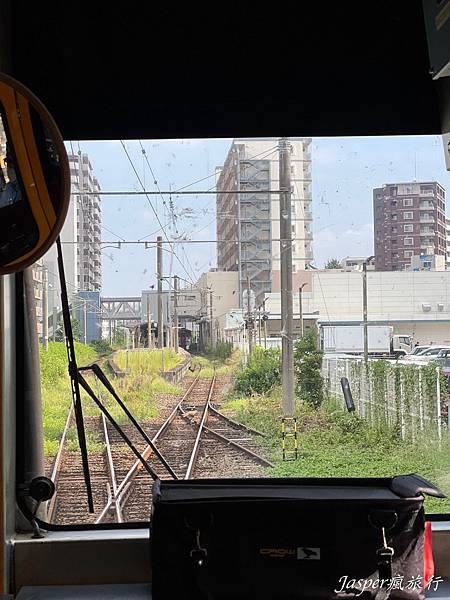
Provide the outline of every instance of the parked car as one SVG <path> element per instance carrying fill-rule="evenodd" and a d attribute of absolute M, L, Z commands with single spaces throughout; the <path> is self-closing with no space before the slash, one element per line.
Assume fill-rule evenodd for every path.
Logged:
<path fill-rule="evenodd" d="M 441 350 L 433 360 L 435 362 L 441 367 L 445 375 L 448 377 L 450 376 L 450 348 L 445 348 Z"/>
<path fill-rule="evenodd" d="M 421 352 L 430 348 L 430 345 L 417 345 L 419 346 L 415 346 L 413 349 L 408 355 L 409 356 L 420 354 Z"/>
<path fill-rule="evenodd" d="M 423 362 L 430 362 L 436 359 L 440 352 L 444 350 L 450 350 L 450 346 L 434 345 L 436 346 L 431 346 L 415 355 L 414 356 L 410 355 L 412 360 Z"/>

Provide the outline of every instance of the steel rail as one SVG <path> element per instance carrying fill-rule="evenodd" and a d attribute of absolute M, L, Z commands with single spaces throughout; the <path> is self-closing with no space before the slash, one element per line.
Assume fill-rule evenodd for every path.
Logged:
<path fill-rule="evenodd" d="M 196 437 L 190 459 L 184 478 L 185 480 L 189 479 L 194 470 L 196 461 L 197 460 L 200 443 L 201 436 L 207 419 L 209 406 L 216 380 L 216 376 L 214 373 L 210 386 L 200 422 L 198 428 L 197 436 Z"/>
<path fill-rule="evenodd" d="M 124 522 L 122 510 L 119 502 L 115 497 L 117 490 L 117 482 L 114 465 L 109 437 L 105 415 L 102 412 L 102 420 L 106 450 L 107 461 L 109 473 L 110 478 L 112 486 L 112 494 L 109 490 L 109 496 L 113 498 L 114 509 L 116 513 L 118 523 L 122 523 Z"/>
<path fill-rule="evenodd" d="M 234 426 L 238 428 L 243 430 L 248 431 L 254 434 L 262 437 L 266 437 L 266 434 L 254 429 L 247 426 L 234 420 L 227 416 L 222 413 L 217 409 L 210 403 L 209 408 L 221 418 L 229 422 Z"/>
<path fill-rule="evenodd" d="M 222 435 L 210 428 L 205 425 L 204 427 L 204 431 L 216 437 L 224 443 L 231 445 L 237 448 L 250 456 L 259 462 L 264 466 L 269 467 L 274 467 L 274 464 L 265 459 L 251 450 L 243 446 L 237 442 Z"/>
<path fill-rule="evenodd" d="M 100 515 L 94 523 L 101 523 L 112 505 L 113 500 L 117 500 L 123 505 L 121 497 L 129 490 L 129 487 L 142 468 L 142 464 L 140 460 L 136 460 L 118 487 L 115 496 L 114 493 L 109 501 L 108 501 Z M 158 439 L 167 428 L 171 424 L 175 418 L 180 406 L 190 394 L 195 385 L 199 379 L 199 373 L 197 375 L 181 399 L 174 408 L 151 440 L 154 445 Z M 144 450 L 141 455 L 144 460 L 147 461 L 153 452 L 152 446 L 148 445 Z"/>
<path fill-rule="evenodd" d="M 60 468 L 65 442 L 72 418 L 74 406 L 72 401 L 69 408 L 68 414 L 56 457 L 53 467 L 51 477 L 50 477 L 55 486 L 55 492 L 48 505 L 47 510 L 47 519 L 49 523 L 51 523 L 55 512 L 58 492 L 58 486 L 57 486 Z"/>

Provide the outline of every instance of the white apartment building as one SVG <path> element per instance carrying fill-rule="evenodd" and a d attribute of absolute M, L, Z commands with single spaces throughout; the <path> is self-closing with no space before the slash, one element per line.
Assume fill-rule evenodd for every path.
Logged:
<path fill-rule="evenodd" d="M 69 155 L 72 194 L 66 219 L 60 234 L 63 254 L 66 280 L 69 297 L 73 296 L 79 291 L 100 291 L 102 282 L 101 277 L 101 201 L 99 195 L 91 194 L 100 191 L 99 182 L 93 174 L 92 166 L 86 153 Z M 49 291 L 49 315 L 55 307 L 58 312 L 61 308 L 59 275 L 58 270 L 56 244 L 44 255 L 44 263 L 48 269 Z M 88 192 L 88 194 L 77 194 L 80 192 Z"/>
<path fill-rule="evenodd" d="M 217 169 L 217 208 L 218 270 L 239 272 L 239 299 L 242 306 L 242 291 L 246 284 L 247 274 L 250 278 L 252 289 L 260 301 L 263 295 L 280 289 L 280 258 L 279 195 L 259 192 L 279 189 L 279 165 L 278 138 L 259 139 L 234 139 L 223 166 Z M 293 256 L 293 272 L 302 271 L 312 260 L 311 163 L 311 138 L 290 138 L 291 154 L 291 185 Z M 244 194 L 235 192 L 249 191 Z"/>
<path fill-rule="evenodd" d="M 445 230 L 446 228 L 446 266 L 450 271 L 450 218 L 446 218 L 445 221 L 446 225 Z"/>

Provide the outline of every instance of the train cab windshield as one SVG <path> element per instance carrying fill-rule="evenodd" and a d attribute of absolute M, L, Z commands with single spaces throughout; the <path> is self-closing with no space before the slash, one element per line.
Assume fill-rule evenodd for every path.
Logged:
<path fill-rule="evenodd" d="M 450 276 L 448 268 L 446 197 L 450 184 L 442 153 L 442 141 L 438 136 L 364 138 L 245 138 L 209 140 L 67 141 L 71 186 L 70 207 L 60 236 L 77 362 L 92 394 L 82 390 L 81 397 L 93 506 L 89 509 L 68 371 L 57 251 L 54 245 L 32 268 L 40 358 L 45 473 L 57 487 L 42 519 L 57 527 L 143 525 L 150 521 L 153 479 L 384 476 L 415 471 L 450 493 L 450 442 L 447 375 L 438 361 L 418 361 L 418 348 L 450 345 Z M 285 368 L 281 347 L 288 336 L 293 346 L 292 396 L 281 387 Z M 450 513 L 449 499 L 426 498 L 428 514 Z M 283 295 L 286 268 L 292 279 L 291 319 Z M 107 410 L 100 411 L 92 393 Z"/>

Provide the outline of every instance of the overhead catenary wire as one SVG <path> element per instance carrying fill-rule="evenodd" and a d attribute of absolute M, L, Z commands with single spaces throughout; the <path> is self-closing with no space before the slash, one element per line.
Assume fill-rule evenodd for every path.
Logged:
<path fill-rule="evenodd" d="M 171 243 L 169 239 L 167 234 L 166 229 L 162 224 L 160 219 L 153 205 L 150 200 L 148 191 L 146 193 L 144 188 L 143 183 L 131 158 L 122 139 L 120 140 L 125 153 L 140 184 L 142 186 L 148 202 L 161 228 L 161 230 L 169 243 Z M 175 253 L 175 256 L 185 272 L 187 273 L 188 277 L 190 277 L 189 273 L 184 265 L 177 255 Z M 160 191 L 156 193 L 161 193 Z"/>

